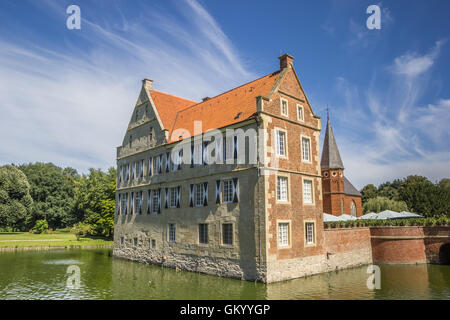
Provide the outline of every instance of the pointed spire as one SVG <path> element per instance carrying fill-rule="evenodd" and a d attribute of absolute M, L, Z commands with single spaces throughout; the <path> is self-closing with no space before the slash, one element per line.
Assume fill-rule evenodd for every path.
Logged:
<path fill-rule="evenodd" d="M 332 129 L 329 117 L 328 106 L 327 107 L 327 126 L 324 141 L 322 154 L 321 161 L 321 165 L 322 169 L 344 169 L 343 163 L 341 159 L 340 155 L 334 135 Z"/>

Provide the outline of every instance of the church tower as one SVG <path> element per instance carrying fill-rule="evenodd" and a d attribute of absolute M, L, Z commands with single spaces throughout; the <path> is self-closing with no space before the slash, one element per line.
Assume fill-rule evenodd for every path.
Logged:
<path fill-rule="evenodd" d="M 329 117 L 328 116 L 321 160 L 322 185 L 323 193 L 323 208 L 325 213 L 331 214 L 337 216 L 344 214 L 348 214 L 354 216 L 361 216 L 362 212 L 362 200 L 360 192 L 344 177 L 344 167 L 338 148 Z"/>

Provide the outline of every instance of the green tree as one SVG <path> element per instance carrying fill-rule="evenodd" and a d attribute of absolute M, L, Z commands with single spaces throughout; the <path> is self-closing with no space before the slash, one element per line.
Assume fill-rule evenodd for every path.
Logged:
<path fill-rule="evenodd" d="M 367 201 L 367 202 L 363 204 L 363 213 L 375 212 L 376 213 L 386 210 L 390 210 L 398 212 L 405 211 L 409 210 L 408 209 L 407 204 L 403 201 L 398 201 L 390 199 L 386 197 L 375 197 L 377 198 L 372 198 Z"/>
<path fill-rule="evenodd" d="M 25 223 L 31 212 L 31 208 L 33 204 L 33 200 L 30 194 L 30 186 L 24 173 L 14 166 L 10 165 L 0 167 L 0 227 L 7 227 L 24 231 L 26 228 Z"/>
<path fill-rule="evenodd" d="M 442 178 L 444 179 L 441 179 L 438 185 L 442 188 L 448 190 L 446 191 L 450 191 L 450 179 L 446 178 Z"/>
<path fill-rule="evenodd" d="M 78 218 L 78 221 L 82 221 L 92 226 L 94 232 L 101 235 L 110 236 L 113 229 L 115 205 L 115 199 L 116 177 L 117 173 L 115 168 L 110 168 L 106 174 L 100 170 L 92 169 L 91 168 L 88 175 L 84 175 L 76 182 L 75 189 L 75 207 Z"/>
<path fill-rule="evenodd" d="M 378 189 L 372 184 L 368 184 L 361 190 L 362 198 L 362 202 L 363 204 L 367 202 L 369 199 L 378 197 L 377 196 Z"/>
<path fill-rule="evenodd" d="M 400 200 L 399 195 L 399 191 L 401 187 L 402 183 L 402 180 L 397 179 L 392 182 L 386 182 L 382 184 L 378 187 L 378 190 L 377 195 L 379 196 L 388 198 L 394 200 Z"/>
<path fill-rule="evenodd" d="M 447 190 L 439 185 L 435 185 L 425 177 L 417 176 L 408 176 L 402 183 L 399 194 L 400 199 L 406 202 L 409 209 L 414 212 L 428 217 L 445 215 L 449 216 L 450 212 L 450 191 Z"/>
<path fill-rule="evenodd" d="M 33 226 L 37 220 L 44 220 L 48 221 L 50 227 L 54 229 L 64 227 L 73 224 L 76 220 L 73 214 L 74 204 L 74 191 L 75 181 L 80 178 L 75 169 L 71 168 L 67 168 L 63 169 L 51 163 L 39 163 L 22 165 L 19 167 L 26 175 L 30 184 L 30 193 L 34 201 L 31 218 L 28 222 L 29 226 Z"/>

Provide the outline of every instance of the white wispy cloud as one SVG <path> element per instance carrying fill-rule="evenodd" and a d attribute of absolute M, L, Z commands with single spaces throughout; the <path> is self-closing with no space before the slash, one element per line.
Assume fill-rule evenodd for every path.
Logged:
<path fill-rule="evenodd" d="M 237 50 L 211 15 L 195 0 L 177 2 L 177 12 L 168 13 L 148 2 L 136 2 L 147 15 L 128 16 L 112 3 L 111 10 L 101 11 L 95 20 L 92 11 L 82 7 L 82 31 L 67 31 L 66 46 L 49 48 L 35 42 L 0 40 L 0 144 L 0 163 L 21 163 L 31 161 L 50 161 L 62 166 L 71 166 L 84 171 L 91 167 L 105 168 L 115 164 L 115 147 L 121 143 L 129 119 L 140 89 L 140 80 L 148 76 L 155 81 L 155 88 L 178 95 L 197 100 L 204 96 L 211 96 L 254 77 L 238 55 Z M 65 13 L 65 8 L 53 1 L 46 1 L 41 3 L 56 15 Z M 163 24 L 158 24 L 157 17 L 162 18 L 167 14 L 181 17 L 185 14 L 185 19 L 166 19 Z M 83 47 L 77 47 L 81 40 Z M 114 11 L 115 16 L 107 16 Z M 70 42 L 76 39 L 78 44 Z"/>
<path fill-rule="evenodd" d="M 368 183 L 379 183 L 413 174 L 420 174 L 435 180 L 450 176 L 450 133 L 448 129 L 450 118 L 450 98 L 441 98 L 424 106 L 419 103 L 424 97 L 433 67 L 439 58 L 441 48 L 445 41 L 440 39 L 427 53 L 409 52 L 393 59 L 393 64 L 385 69 L 388 82 L 383 84 L 375 75 L 364 96 L 360 94 L 357 86 L 341 76 L 336 79 L 336 87 L 344 103 L 339 109 L 346 115 L 343 120 L 338 120 L 341 124 L 340 128 L 346 126 L 341 135 L 335 131 L 346 169 L 346 173 L 359 188 Z M 365 112 L 353 112 L 359 110 L 365 110 Z M 358 136 L 358 132 L 364 133 Z"/>

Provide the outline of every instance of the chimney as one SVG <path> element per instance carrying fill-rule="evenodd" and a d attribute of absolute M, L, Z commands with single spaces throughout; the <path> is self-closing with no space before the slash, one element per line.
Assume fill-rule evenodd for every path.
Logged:
<path fill-rule="evenodd" d="M 153 80 L 146 78 L 142 80 L 143 86 L 147 91 L 152 91 L 153 87 Z"/>
<path fill-rule="evenodd" d="M 284 54 L 278 58 L 280 61 L 280 70 L 281 70 L 289 66 L 289 65 L 293 65 L 293 56 L 290 55 L 286 53 L 287 54 Z"/>
<path fill-rule="evenodd" d="M 208 97 L 205 97 L 203 98 L 202 99 L 203 103 L 204 102 L 212 98 Z"/>

